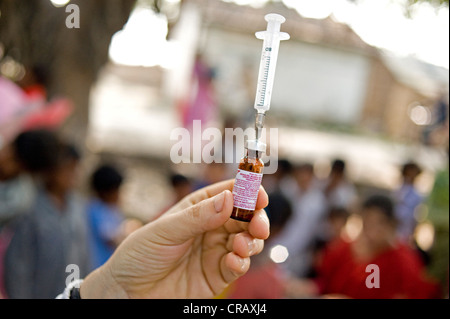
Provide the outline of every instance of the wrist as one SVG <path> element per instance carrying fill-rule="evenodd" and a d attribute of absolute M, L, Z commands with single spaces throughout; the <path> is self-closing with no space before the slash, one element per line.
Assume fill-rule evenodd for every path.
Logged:
<path fill-rule="evenodd" d="M 83 281 L 83 279 L 76 279 L 69 283 L 65 288 L 63 292 L 56 297 L 56 299 L 80 299 L 79 289 L 81 284 Z"/>
<path fill-rule="evenodd" d="M 80 293 L 81 299 L 125 299 L 129 297 L 127 295 L 111 274 L 107 263 L 92 272 L 85 278 L 80 287 Z"/>

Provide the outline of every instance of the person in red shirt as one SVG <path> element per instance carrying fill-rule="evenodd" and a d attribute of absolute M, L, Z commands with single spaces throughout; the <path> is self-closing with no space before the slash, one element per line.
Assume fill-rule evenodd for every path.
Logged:
<path fill-rule="evenodd" d="M 317 277 L 313 281 L 299 280 L 292 284 L 289 290 L 291 294 L 306 295 L 327 295 L 351 298 L 366 299 L 419 298 L 440 298 L 439 286 L 426 276 L 424 266 L 418 254 L 408 246 L 397 239 L 396 232 L 397 223 L 394 213 L 394 205 L 389 197 L 377 195 L 368 198 L 362 205 L 361 215 L 363 224 L 362 232 L 355 240 L 350 242 L 339 239 L 330 243 L 325 249 L 320 264 L 317 268 Z"/>
<path fill-rule="evenodd" d="M 285 281 L 286 275 L 283 269 L 275 262 L 271 258 L 270 253 L 273 243 L 269 241 L 259 257 L 252 257 L 251 262 L 251 267 L 245 275 L 237 279 L 229 288 L 224 297 L 232 299 L 279 299 L 285 297 Z M 269 193 L 269 203 L 266 209 L 270 222 L 270 228 L 271 236 L 277 235 L 288 221 L 292 214 L 292 207 L 288 199 L 280 192 Z"/>

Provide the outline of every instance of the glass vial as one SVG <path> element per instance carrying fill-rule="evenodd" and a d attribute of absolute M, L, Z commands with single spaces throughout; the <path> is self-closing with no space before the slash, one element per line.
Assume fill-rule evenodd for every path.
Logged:
<path fill-rule="evenodd" d="M 266 149 L 266 144 L 263 143 L 257 140 L 248 140 L 245 145 L 246 149 L 246 155 L 241 159 L 235 181 L 233 189 L 234 206 L 232 211 L 231 218 L 242 221 L 249 222 L 252 218 L 254 214 L 258 194 L 262 179 L 264 164 L 261 158 L 262 154 Z"/>

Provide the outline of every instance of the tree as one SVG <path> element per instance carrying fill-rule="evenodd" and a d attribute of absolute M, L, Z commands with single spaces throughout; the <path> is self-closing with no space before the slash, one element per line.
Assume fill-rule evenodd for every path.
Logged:
<path fill-rule="evenodd" d="M 136 0 L 74 0 L 69 3 L 78 6 L 80 14 L 80 23 L 79 28 L 66 28 L 66 20 L 70 14 L 64 7 L 56 7 L 48 0 L 0 0 L 0 42 L 3 46 L 4 56 L 8 56 L 28 67 L 38 66 L 45 74 L 45 84 L 50 98 L 61 94 L 73 100 L 75 107 L 75 111 L 64 129 L 65 133 L 69 134 L 78 141 L 84 141 L 88 120 L 89 91 L 96 78 L 98 72 L 108 59 L 108 48 L 112 35 L 123 27 L 127 20 Z"/>
<path fill-rule="evenodd" d="M 437 10 L 443 7 L 449 7 L 449 0 L 403 0 L 404 4 L 404 13 L 406 17 L 410 18 L 413 16 L 414 10 L 414 6 L 415 4 L 419 4 L 428 3 L 429 4 Z M 348 1 L 356 4 L 362 0 L 348 0 Z M 397 1 L 395 0 L 390 0 L 393 1 Z"/>

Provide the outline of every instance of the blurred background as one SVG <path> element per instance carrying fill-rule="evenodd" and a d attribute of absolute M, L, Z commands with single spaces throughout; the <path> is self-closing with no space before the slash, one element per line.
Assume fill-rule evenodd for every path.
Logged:
<path fill-rule="evenodd" d="M 102 162 L 113 162 L 122 169 L 124 177 L 120 207 L 124 214 L 145 223 L 154 219 L 183 194 L 177 182 L 187 180 L 190 186 L 187 191 L 234 176 L 237 165 L 211 164 L 173 164 L 169 158 L 172 128 L 189 127 L 193 119 L 201 119 L 206 126 L 246 128 L 251 125 L 262 42 L 253 34 L 266 28 L 265 13 L 277 12 L 287 19 L 280 29 L 290 34 L 291 40 L 281 42 L 270 112 L 267 117 L 267 127 L 278 127 L 278 155 L 284 164 L 295 169 L 306 163 L 311 164 L 317 184 L 328 179 L 336 158 L 345 163 L 345 177 L 359 200 L 373 193 L 395 194 L 404 181 L 403 164 L 413 162 L 421 169 L 414 180 L 414 188 L 422 200 L 414 207 L 414 231 L 410 234 L 419 250 L 431 257 L 427 270 L 438 279 L 448 294 L 448 210 L 449 14 L 448 1 L 420 0 L 291 0 L 95 0 L 47 0 L 25 1 L 0 0 L 0 74 L 2 78 L 0 96 L 0 148 L 4 148 L 21 132 L 28 128 L 50 127 L 81 150 L 80 173 L 77 191 L 89 196 L 89 177 Z M 79 8 L 79 28 L 67 28 L 66 21 L 74 18 L 71 3 Z M 356 218 L 348 218 L 347 228 L 353 237 L 357 236 L 360 223 Z M 276 184 L 274 176 L 265 176 L 265 187 L 270 190 Z"/>

